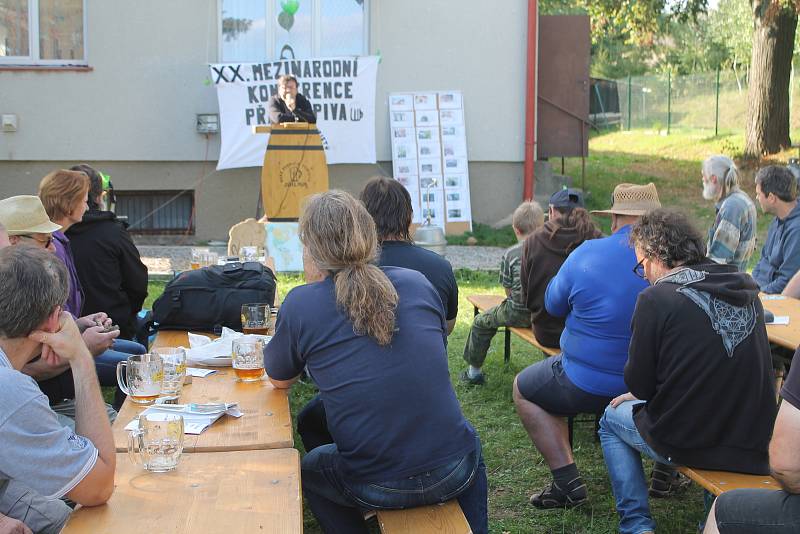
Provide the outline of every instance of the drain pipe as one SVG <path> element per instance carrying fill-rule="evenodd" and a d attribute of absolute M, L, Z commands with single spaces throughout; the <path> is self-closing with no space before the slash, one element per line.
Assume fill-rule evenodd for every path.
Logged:
<path fill-rule="evenodd" d="M 538 0 L 528 0 L 527 50 L 526 95 L 525 118 L 525 155 L 523 185 L 523 200 L 532 200 L 535 192 L 535 184 L 534 165 L 537 158 L 537 124 L 538 80 Z"/>

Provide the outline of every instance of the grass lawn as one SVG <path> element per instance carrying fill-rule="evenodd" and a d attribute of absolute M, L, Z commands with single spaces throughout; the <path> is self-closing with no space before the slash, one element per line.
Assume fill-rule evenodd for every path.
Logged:
<path fill-rule="evenodd" d="M 463 348 L 472 320 L 472 308 L 465 299 L 467 295 L 481 293 L 501 293 L 495 273 L 460 270 L 456 274 L 460 291 L 459 312 L 456 327 L 449 339 L 448 356 L 452 382 L 465 414 L 480 434 L 488 471 L 490 528 L 491 533 L 611 533 L 617 530 L 617 518 L 600 446 L 592 439 L 593 422 L 576 424 L 575 450 L 576 460 L 589 487 L 590 503 L 576 510 L 538 511 L 527 503 L 529 495 L 550 481 L 550 473 L 539 454 L 534 449 L 518 419 L 511 398 L 511 388 L 514 376 L 526 366 L 543 358 L 542 353 L 513 336 L 510 366 L 503 365 L 503 336 L 495 337 L 485 368 L 488 378 L 487 386 L 470 388 L 458 382 L 458 375 L 467 365 L 462 359 Z M 694 533 L 697 524 L 704 516 L 701 491 L 694 485 L 688 492 L 676 498 L 652 502 L 652 508 L 661 533 Z M 292 389 L 290 399 L 292 413 L 296 415 L 315 392 L 310 384 L 296 384 Z M 302 282 L 300 276 L 280 276 L 279 291 L 281 295 Z M 306 511 L 305 532 L 313 533 L 321 532 L 311 514 Z M 163 290 L 163 283 L 151 283 L 149 302 Z M 303 451 L 299 436 L 295 436 L 296 447 Z"/>

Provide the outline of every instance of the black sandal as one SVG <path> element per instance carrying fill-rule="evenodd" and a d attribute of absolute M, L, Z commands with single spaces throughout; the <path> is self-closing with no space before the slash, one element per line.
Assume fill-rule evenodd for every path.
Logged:
<path fill-rule="evenodd" d="M 568 486 L 575 486 L 568 492 L 563 489 L 554 481 L 549 485 L 544 488 L 537 494 L 530 496 L 530 504 L 541 509 L 571 508 L 579 506 L 583 504 L 588 500 L 587 495 L 587 488 L 580 477 L 571 481 Z"/>
<path fill-rule="evenodd" d="M 687 478 L 683 476 L 673 467 L 660 463 L 656 462 L 652 470 L 649 491 L 650 496 L 656 498 L 666 498 L 678 494 L 687 488 L 691 481 Z"/>

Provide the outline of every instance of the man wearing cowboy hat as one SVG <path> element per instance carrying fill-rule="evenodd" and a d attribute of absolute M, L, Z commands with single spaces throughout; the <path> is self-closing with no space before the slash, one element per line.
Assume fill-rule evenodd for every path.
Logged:
<path fill-rule="evenodd" d="M 551 469 L 554 481 L 531 498 L 530 503 L 539 508 L 562 508 L 580 505 L 587 500 L 587 490 L 574 462 L 565 418 L 582 413 L 601 413 L 613 398 L 627 391 L 623 376 L 630 338 L 630 324 L 638 294 L 649 284 L 635 273 L 636 255 L 629 242 L 630 226 L 648 211 L 661 207 L 655 186 L 651 183 L 646 185 L 620 184 L 614 190 L 612 208 L 592 213 L 611 216 L 612 236 L 586 241 L 569 255 L 554 278 L 550 282 L 545 293 L 545 307 L 550 316 L 565 317 L 565 327 L 560 339 L 561 354 L 533 364 L 517 375 L 513 388 L 513 398 L 523 426 Z"/>
<path fill-rule="evenodd" d="M 0 222 L 6 229 L 10 245 L 16 245 L 20 243 L 25 243 L 55 251 L 53 243 L 52 232 L 60 230 L 61 226 L 52 222 L 49 218 L 38 196 L 28 195 L 20 195 L 0 200 Z"/>

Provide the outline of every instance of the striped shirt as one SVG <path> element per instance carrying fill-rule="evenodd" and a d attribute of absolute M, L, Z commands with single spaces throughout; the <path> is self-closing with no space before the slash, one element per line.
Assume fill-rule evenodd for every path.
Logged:
<path fill-rule="evenodd" d="M 737 188 L 726 197 L 717 203 L 715 221 L 708 233 L 707 256 L 717 263 L 735 265 L 740 272 L 745 272 L 748 261 L 755 249 L 756 243 L 756 224 L 757 212 L 754 204 L 747 194 Z"/>
<path fill-rule="evenodd" d="M 523 247 L 523 243 L 519 243 L 506 250 L 501 261 L 499 282 L 505 288 L 511 290 L 510 295 L 507 299 L 510 303 L 513 310 L 528 313 L 523 294 L 520 272 Z"/>

